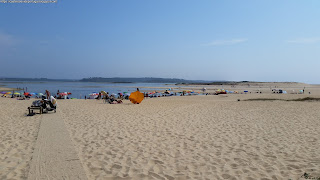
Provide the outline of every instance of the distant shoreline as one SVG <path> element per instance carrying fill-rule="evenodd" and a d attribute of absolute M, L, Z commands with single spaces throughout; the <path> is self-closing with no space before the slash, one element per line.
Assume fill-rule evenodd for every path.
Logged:
<path fill-rule="evenodd" d="M 178 85 L 244 85 L 261 84 L 305 84 L 307 83 L 295 82 L 262 82 L 246 81 L 223 81 L 219 82 L 205 83 L 187 83 L 175 84 Z"/>
<path fill-rule="evenodd" d="M 0 91 L 20 91 L 21 89 L 14 88 L 4 87 L 1 85 L 0 86 Z"/>

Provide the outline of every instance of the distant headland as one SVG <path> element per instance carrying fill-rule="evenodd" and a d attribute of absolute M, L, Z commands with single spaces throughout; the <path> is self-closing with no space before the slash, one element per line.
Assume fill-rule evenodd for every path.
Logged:
<path fill-rule="evenodd" d="M 0 82 L 1 81 L 9 82 L 12 81 L 37 82 L 91 82 L 112 83 L 172 83 L 181 84 L 200 83 L 210 83 L 213 81 L 195 80 L 189 80 L 174 78 L 165 78 L 145 77 L 139 78 L 119 77 L 113 77 L 109 78 L 101 77 L 88 77 L 90 78 L 76 79 L 59 79 L 39 78 L 0 78 Z"/>
<path fill-rule="evenodd" d="M 252 84 L 273 83 L 300 83 L 298 82 L 269 82 L 247 81 L 218 81 L 198 80 L 190 80 L 174 78 L 168 78 L 146 77 L 139 78 L 131 77 L 113 77 L 109 78 L 105 77 L 93 77 L 78 79 L 60 79 L 38 78 L 1 78 L 0 76 L 0 82 L 15 82 L 19 81 L 24 82 L 85 82 L 106 83 L 170 83 L 178 85 L 235 85 Z"/>

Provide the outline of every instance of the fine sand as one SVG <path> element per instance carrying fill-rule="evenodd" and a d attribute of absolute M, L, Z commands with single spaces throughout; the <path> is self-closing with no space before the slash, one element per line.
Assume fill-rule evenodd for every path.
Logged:
<path fill-rule="evenodd" d="M 320 177 L 320 102 L 272 101 L 243 101 L 247 99 L 262 98 L 285 99 L 294 99 L 306 97 L 315 97 L 320 98 L 320 88 L 316 86 L 307 86 L 306 91 L 312 94 L 271 94 L 266 86 L 264 93 L 234 94 L 203 96 L 148 98 L 138 105 L 134 105 L 127 101 L 122 104 L 109 105 L 97 100 L 58 100 L 58 112 L 54 114 L 47 114 L 25 117 L 27 107 L 31 104 L 32 100 L 20 101 L 9 98 L 0 98 L 0 114 L 0 179 L 26 179 L 32 170 L 33 158 L 38 150 L 46 141 L 41 142 L 38 138 L 42 128 L 42 124 L 50 115 L 51 121 L 59 121 L 59 126 L 69 133 L 64 135 L 66 139 L 71 138 L 64 144 L 72 145 L 80 164 L 77 168 L 83 170 L 88 179 L 209 179 L 302 179 L 305 173 L 310 177 Z M 298 90 L 306 86 L 303 84 L 286 87 Z M 251 87 L 241 88 L 254 91 L 257 87 Z M 47 142 L 56 137 L 47 137 Z M 211 86 L 206 89 L 220 88 Z M 68 153 L 62 149 L 61 153 Z"/>
<path fill-rule="evenodd" d="M 41 116 L 25 117 L 26 110 L 29 105 L 30 107 L 31 101 L 19 101 L 14 99 L 8 98 L 4 98 L 0 97 L 0 179 L 26 179 L 29 169 L 29 165 L 31 161 L 32 155 L 35 145 L 35 141 L 37 137 L 39 129 Z"/>

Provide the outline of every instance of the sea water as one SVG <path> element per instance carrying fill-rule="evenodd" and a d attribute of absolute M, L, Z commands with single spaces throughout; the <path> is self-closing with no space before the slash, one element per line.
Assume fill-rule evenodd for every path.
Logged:
<path fill-rule="evenodd" d="M 111 83 L 79 82 L 26 82 L 16 81 L 10 82 L 4 81 L 0 81 L 0 84 L 5 87 L 12 88 L 20 88 L 24 90 L 19 91 L 15 91 L 21 93 L 25 92 L 34 93 L 43 93 L 44 95 L 46 89 L 52 93 L 52 94 L 56 95 L 57 92 L 68 92 L 73 93 L 68 98 L 79 98 L 84 99 L 84 97 L 94 92 L 98 93 L 104 91 L 115 94 L 127 92 L 129 94 L 134 91 L 138 88 L 142 91 L 154 90 L 165 91 L 165 89 L 170 89 L 171 87 L 175 87 L 175 84 L 165 83 Z"/>

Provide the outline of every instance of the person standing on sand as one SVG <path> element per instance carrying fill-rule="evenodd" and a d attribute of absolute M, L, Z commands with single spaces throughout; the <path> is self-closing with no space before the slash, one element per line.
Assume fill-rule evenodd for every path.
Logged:
<path fill-rule="evenodd" d="M 50 92 L 47 90 L 45 90 L 47 98 L 48 100 L 50 97 Z"/>

